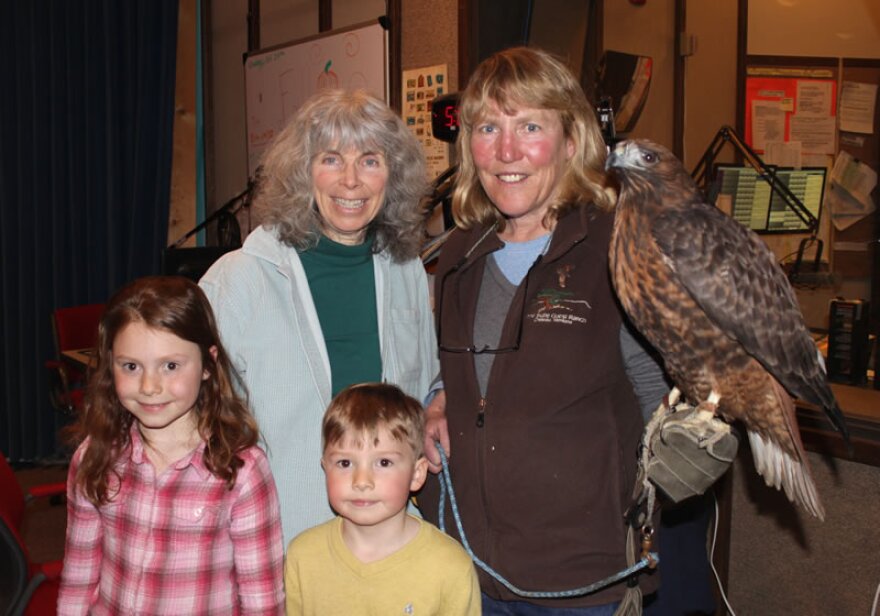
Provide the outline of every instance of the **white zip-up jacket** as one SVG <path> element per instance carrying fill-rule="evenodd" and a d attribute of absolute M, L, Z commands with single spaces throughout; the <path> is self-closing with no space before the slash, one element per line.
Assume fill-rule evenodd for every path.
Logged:
<path fill-rule="evenodd" d="M 223 255 L 199 281 L 215 313 L 223 344 L 247 388 L 249 405 L 256 418 L 264 440 L 280 498 L 285 545 L 300 532 L 333 517 L 327 499 L 323 472 L 320 466 L 322 416 L 331 399 L 331 373 L 326 346 L 305 273 L 296 250 L 280 242 L 272 229 L 259 228 L 250 234 L 241 249 Z M 374 254 L 378 323 L 383 381 L 398 385 L 404 392 L 422 401 L 439 369 L 426 274 L 419 259 L 396 264 L 387 253 Z"/>

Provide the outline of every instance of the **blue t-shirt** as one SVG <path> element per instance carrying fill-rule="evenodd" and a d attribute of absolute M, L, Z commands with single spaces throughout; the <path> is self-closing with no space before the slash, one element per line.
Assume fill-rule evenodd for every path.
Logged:
<path fill-rule="evenodd" d="M 504 242 L 504 247 L 494 252 L 492 256 L 500 270 L 511 283 L 517 286 L 521 283 L 526 274 L 539 255 L 544 254 L 550 242 L 552 234 L 548 233 L 537 238 L 523 242 Z"/>

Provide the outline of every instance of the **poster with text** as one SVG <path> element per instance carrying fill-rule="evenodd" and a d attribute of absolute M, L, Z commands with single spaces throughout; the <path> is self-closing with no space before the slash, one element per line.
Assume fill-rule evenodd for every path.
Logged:
<path fill-rule="evenodd" d="M 449 164 L 448 144 L 433 137 L 431 126 L 431 104 L 434 98 L 448 92 L 447 81 L 447 65 L 444 64 L 402 71 L 402 90 L 401 103 L 403 120 L 422 145 L 427 161 L 428 178 L 433 180 L 448 168 Z"/>
<path fill-rule="evenodd" d="M 836 150 L 836 82 L 831 79 L 821 79 L 786 76 L 749 76 L 746 81 L 745 140 L 757 153 L 762 154 L 772 145 L 775 149 L 781 143 L 798 144 L 797 148 L 805 155 L 832 155 Z"/>

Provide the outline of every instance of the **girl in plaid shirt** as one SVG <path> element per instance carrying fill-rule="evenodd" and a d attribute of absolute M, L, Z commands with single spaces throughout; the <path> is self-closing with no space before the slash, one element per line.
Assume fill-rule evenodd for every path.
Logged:
<path fill-rule="evenodd" d="M 142 278 L 120 290 L 110 301 L 99 326 L 97 356 L 84 411 L 73 429 L 80 443 L 71 463 L 68 482 L 68 525 L 58 614 L 186 614 L 283 614 L 282 539 L 278 498 L 265 454 L 258 446 L 258 428 L 245 403 L 234 393 L 234 373 L 219 338 L 210 305 L 197 285 L 183 277 Z"/>

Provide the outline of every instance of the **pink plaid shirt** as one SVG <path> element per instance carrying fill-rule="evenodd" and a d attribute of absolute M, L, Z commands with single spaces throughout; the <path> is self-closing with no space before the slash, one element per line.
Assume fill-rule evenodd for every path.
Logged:
<path fill-rule="evenodd" d="M 86 442 L 79 448 L 71 463 L 68 480 L 68 520 L 66 549 L 58 607 L 58 615 L 91 614 L 161 615 L 284 614 L 283 547 L 278 497 L 265 454 L 256 446 L 239 454 L 245 463 L 240 469 L 232 491 L 206 469 L 203 457 L 204 443 L 158 476 L 144 453 L 144 444 L 137 429 L 133 427 L 131 455 L 120 460 L 121 490 L 111 503 L 97 508 L 74 488 L 73 479 Z"/>

